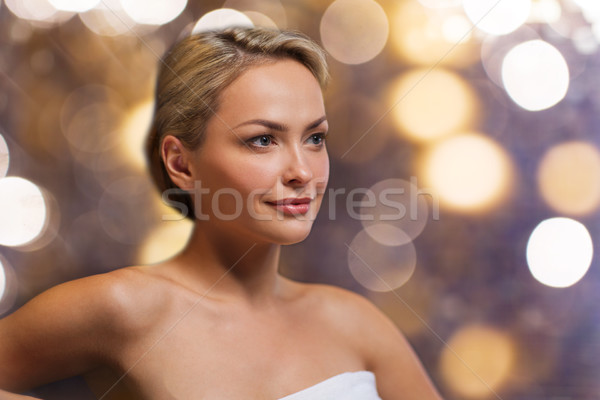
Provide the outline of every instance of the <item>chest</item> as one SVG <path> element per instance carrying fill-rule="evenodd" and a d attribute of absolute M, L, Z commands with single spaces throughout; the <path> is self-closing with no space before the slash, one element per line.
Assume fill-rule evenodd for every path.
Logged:
<path fill-rule="evenodd" d="M 364 369 L 364 362 L 352 342 L 345 339 L 349 332 L 340 332 L 316 316 L 300 318 L 283 318 L 276 315 L 246 316 L 230 314 L 213 318 L 189 316 L 175 325 L 166 326 L 153 330 L 139 340 L 128 355 L 123 367 L 132 366 L 127 379 L 134 385 L 143 389 L 144 398 L 169 399 L 203 398 L 210 399 L 275 399 L 308 387 L 329 377 L 343 372 Z"/>

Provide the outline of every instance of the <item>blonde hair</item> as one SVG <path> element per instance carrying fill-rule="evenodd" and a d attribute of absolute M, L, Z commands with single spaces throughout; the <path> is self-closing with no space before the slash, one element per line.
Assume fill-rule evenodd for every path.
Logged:
<path fill-rule="evenodd" d="M 260 28 L 244 28 L 238 27 L 219 31 L 211 31 L 189 36 L 174 46 L 163 59 L 160 65 L 156 87 L 156 95 L 153 121 L 146 145 L 146 153 L 152 177 L 159 190 L 163 193 L 172 188 L 175 193 L 168 199 L 174 203 L 183 203 L 188 210 L 181 210 L 188 218 L 195 219 L 194 210 L 190 194 L 181 190 L 171 181 L 162 159 L 160 148 L 165 135 L 174 135 L 189 149 L 194 149 L 201 145 L 205 134 L 206 124 L 219 108 L 219 94 L 246 70 L 259 64 L 285 58 L 296 60 L 308 68 L 324 90 L 329 78 L 325 53 L 316 43 L 301 33 Z"/>

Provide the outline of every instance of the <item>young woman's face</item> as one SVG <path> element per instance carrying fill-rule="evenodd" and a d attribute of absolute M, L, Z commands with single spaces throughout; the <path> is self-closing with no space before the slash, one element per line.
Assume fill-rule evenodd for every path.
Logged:
<path fill-rule="evenodd" d="M 329 161 L 324 139 L 328 129 L 320 85 L 310 71 L 298 61 L 283 59 L 250 68 L 221 93 L 218 110 L 207 125 L 205 141 L 193 154 L 193 174 L 196 181 L 195 197 L 197 219 L 206 219 L 229 231 L 234 230 L 258 241 L 285 244 L 300 242 L 309 234 L 314 219 L 321 204 L 329 173 Z"/>

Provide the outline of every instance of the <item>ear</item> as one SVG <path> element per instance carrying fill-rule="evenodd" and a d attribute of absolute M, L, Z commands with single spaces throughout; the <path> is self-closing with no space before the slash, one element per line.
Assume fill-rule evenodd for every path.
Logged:
<path fill-rule="evenodd" d="M 167 172 L 173 183 L 183 190 L 191 190 L 194 186 L 194 179 L 191 170 L 191 159 L 192 161 L 191 151 L 184 146 L 179 139 L 172 135 L 167 135 L 163 140 L 161 144 L 161 156 Z"/>

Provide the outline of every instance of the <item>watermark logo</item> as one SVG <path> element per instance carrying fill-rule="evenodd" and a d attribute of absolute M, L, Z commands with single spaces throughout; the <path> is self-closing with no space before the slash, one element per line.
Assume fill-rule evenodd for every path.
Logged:
<path fill-rule="evenodd" d="M 276 220 L 284 220 L 291 217 L 301 220 L 311 221 L 316 217 L 315 200 L 320 197 L 327 203 L 327 207 L 319 211 L 322 217 L 332 220 L 348 217 L 362 222 L 365 227 L 376 224 L 385 223 L 393 225 L 404 230 L 419 230 L 429 220 L 439 220 L 439 198 L 432 190 L 419 188 L 416 177 L 410 177 L 410 181 L 402 179 L 389 179 L 383 180 L 367 188 L 330 188 L 324 189 L 324 185 L 315 185 L 320 189 L 308 194 L 305 188 L 293 198 L 311 199 L 308 207 L 300 207 L 296 202 L 292 203 L 298 207 L 275 207 L 274 203 L 284 200 L 284 188 L 279 186 L 274 190 L 257 189 L 243 196 L 236 188 L 220 188 L 212 192 L 209 188 L 203 187 L 200 181 L 196 182 L 192 192 L 176 188 L 165 190 L 162 194 L 162 202 L 178 210 L 181 215 L 163 215 L 162 220 L 178 220 L 187 217 L 191 211 L 186 203 L 178 200 L 183 195 L 193 198 L 194 212 L 196 219 L 204 221 L 214 218 L 219 220 L 230 221 L 241 217 L 244 213 L 254 219 L 263 221 Z M 285 212 L 280 211 L 285 208 Z"/>

